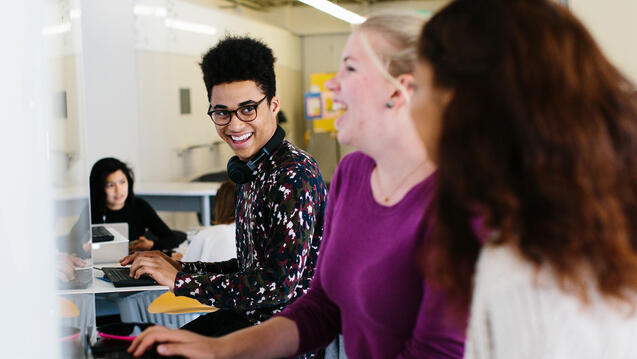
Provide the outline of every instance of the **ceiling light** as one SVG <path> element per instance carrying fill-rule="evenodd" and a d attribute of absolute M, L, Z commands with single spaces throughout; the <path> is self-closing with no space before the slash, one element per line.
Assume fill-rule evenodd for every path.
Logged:
<path fill-rule="evenodd" d="M 214 36 L 217 32 L 216 28 L 207 25 L 189 22 L 170 18 L 167 18 L 164 23 L 166 27 L 167 27 L 179 30 L 197 33 Z"/>
<path fill-rule="evenodd" d="M 135 15 L 142 16 L 149 16 L 166 17 L 167 15 L 167 9 L 163 7 L 156 7 L 138 4 L 133 7 L 133 12 Z"/>
<path fill-rule="evenodd" d="M 367 19 L 359 15 L 346 9 L 331 2 L 326 0 L 298 0 L 304 3 L 328 14 L 351 24 L 359 24 L 365 21 Z"/>

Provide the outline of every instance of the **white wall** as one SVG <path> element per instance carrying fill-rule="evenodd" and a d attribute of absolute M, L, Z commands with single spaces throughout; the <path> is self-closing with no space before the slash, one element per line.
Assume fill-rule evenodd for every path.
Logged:
<path fill-rule="evenodd" d="M 637 34 L 637 0 L 610 0 L 606 1 L 592 0 L 569 0 L 569 6 L 573 11 L 586 26 L 593 35 L 604 52 L 619 69 L 635 83 L 637 83 L 637 42 L 634 38 Z"/>
<path fill-rule="evenodd" d="M 136 165 L 140 165 L 140 136 L 138 116 L 137 89 L 134 46 L 135 42 L 132 10 L 132 0 L 93 0 L 81 2 L 82 57 L 84 72 L 84 114 L 87 125 L 87 159 L 90 164 L 105 156 L 112 156 Z"/>

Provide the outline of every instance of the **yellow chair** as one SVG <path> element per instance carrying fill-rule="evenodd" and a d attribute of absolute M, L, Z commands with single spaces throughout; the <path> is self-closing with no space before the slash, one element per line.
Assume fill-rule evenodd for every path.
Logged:
<path fill-rule="evenodd" d="M 167 314 L 201 313 L 206 313 L 218 311 L 218 308 L 202 304 L 196 300 L 185 296 L 175 296 L 172 292 L 168 292 L 164 293 L 155 299 L 148 307 L 148 312 L 156 314 L 160 313 Z"/>
<path fill-rule="evenodd" d="M 60 314 L 62 318 L 74 318 L 80 315 L 80 311 L 76 304 L 69 300 L 63 297 L 59 297 L 59 304 Z"/>

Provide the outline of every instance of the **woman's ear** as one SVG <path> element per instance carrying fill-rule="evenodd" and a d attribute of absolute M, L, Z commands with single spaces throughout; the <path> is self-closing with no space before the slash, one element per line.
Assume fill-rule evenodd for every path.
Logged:
<path fill-rule="evenodd" d="M 410 74 L 402 74 L 395 78 L 399 86 L 395 86 L 394 92 L 391 95 L 389 100 L 396 106 L 408 103 L 413 93 L 414 77 Z"/>

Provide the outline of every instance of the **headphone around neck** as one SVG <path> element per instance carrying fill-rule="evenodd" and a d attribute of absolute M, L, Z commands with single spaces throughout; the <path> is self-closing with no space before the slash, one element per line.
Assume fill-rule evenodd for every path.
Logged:
<path fill-rule="evenodd" d="M 283 141 L 285 137 L 285 132 L 281 126 L 277 125 L 277 128 L 274 134 L 268 142 L 258 152 L 255 156 L 247 162 L 242 161 L 235 155 L 228 161 L 227 168 L 227 173 L 231 180 L 238 184 L 243 184 L 252 181 L 255 177 L 253 173 L 259 163 L 272 154 L 279 146 Z"/>

